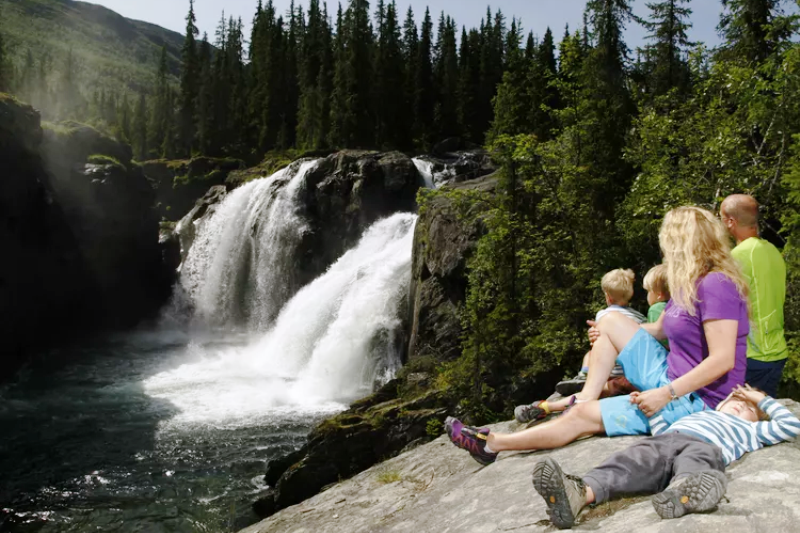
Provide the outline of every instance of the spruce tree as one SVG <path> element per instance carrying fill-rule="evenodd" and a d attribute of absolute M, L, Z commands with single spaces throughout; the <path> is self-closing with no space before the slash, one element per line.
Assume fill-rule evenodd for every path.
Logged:
<path fill-rule="evenodd" d="M 460 129 L 467 140 L 474 142 L 482 142 L 484 133 L 479 128 L 479 96 L 481 85 L 481 35 L 479 31 L 473 28 L 468 34 L 463 27 L 460 46 L 459 61 L 458 113 Z"/>
<path fill-rule="evenodd" d="M 686 32 L 691 26 L 688 20 L 692 12 L 686 5 L 691 0 L 664 0 L 659 2 L 647 4 L 651 12 L 649 20 L 644 25 L 649 31 L 648 39 L 653 42 L 644 50 L 648 58 L 646 71 L 648 92 L 657 96 L 665 94 L 674 88 L 685 94 L 689 87 L 688 49 L 691 45 Z"/>
<path fill-rule="evenodd" d="M 405 70 L 401 40 L 401 32 L 396 8 L 396 4 L 393 0 L 384 10 L 381 1 L 377 12 L 379 21 L 375 60 L 375 91 L 373 97 L 376 121 L 376 134 L 375 145 L 380 147 L 397 148 L 410 148 L 409 137 L 406 131 L 405 117 L 406 111 L 404 104 L 405 92 Z"/>
<path fill-rule="evenodd" d="M 319 0 L 311 0 L 308 11 L 308 20 L 305 35 L 302 41 L 302 61 L 299 68 L 299 77 L 300 100 L 298 115 L 297 138 L 298 145 L 308 149 L 317 149 L 323 145 L 327 132 L 325 128 L 323 101 L 328 96 L 323 93 L 321 74 L 324 68 L 328 68 L 326 64 L 326 52 L 328 30 L 326 21 L 320 8 Z"/>
<path fill-rule="evenodd" d="M 433 25 L 430 12 L 427 8 L 422 24 L 417 56 L 414 110 L 415 123 L 414 125 L 415 139 L 420 148 L 425 149 L 431 148 L 433 141 L 433 127 L 435 104 L 435 90 L 433 76 L 432 56 L 433 38 Z"/>
<path fill-rule="evenodd" d="M 531 132 L 531 125 L 528 119 L 528 113 L 531 106 L 526 88 L 531 64 L 525 60 L 525 53 L 520 49 L 521 39 L 520 32 L 515 19 L 512 19 L 511 27 L 506 37 L 506 70 L 494 101 L 494 120 L 490 134 L 490 142 L 502 135 L 515 135 Z"/>
<path fill-rule="evenodd" d="M 172 120 L 172 113 L 170 109 L 170 89 L 168 83 L 168 76 L 167 55 L 166 48 L 162 47 L 156 79 L 156 83 L 154 91 L 154 98 L 149 123 L 147 129 L 148 136 L 147 145 L 149 149 L 148 157 L 160 158 L 164 156 L 164 148 L 169 126 Z"/>
<path fill-rule="evenodd" d="M 0 92 L 4 92 L 10 89 L 11 83 L 10 75 L 9 75 L 7 67 L 7 62 L 5 46 L 4 39 L 1 31 L 0 33 Z"/>
<path fill-rule="evenodd" d="M 196 130 L 197 146 L 200 153 L 205 154 L 209 153 L 211 139 L 211 121 L 213 113 L 213 93 L 214 83 L 212 77 L 212 59 L 211 46 L 208 40 L 207 34 L 204 34 L 199 47 L 198 61 L 200 68 L 200 75 L 198 95 L 196 111 Z"/>
<path fill-rule="evenodd" d="M 132 137 L 131 112 L 127 93 L 125 93 L 119 105 L 118 114 L 119 119 L 118 124 L 117 137 L 124 142 L 131 143 Z"/>
<path fill-rule="evenodd" d="M 402 147 L 413 147 L 414 128 L 416 121 L 415 107 L 416 97 L 416 88 L 419 53 L 419 39 L 418 30 L 414 16 L 413 9 L 409 6 L 403 26 L 402 55 L 404 67 L 404 86 L 403 107 L 406 111 L 402 123 L 401 140 L 398 144 Z"/>
<path fill-rule="evenodd" d="M 725 40 L 722 50 L 722 59 L 760 63 L 764 61 L 775 48 L 777 40 L 785 36 L 769 30 L 779 13 L 781 0 L 721 0 L 725 9 L 721 18 L 719 28 Z"/>
<path fill-rule="evenodd" d="M 527 82 L 529 107 L 527 115 L 531 127 L 531 131 L 541 141 L 550 140 L 551 132 L 555 125 L 552 111 L 560 108 L 560 100 L 556 82 L 558 77 L 554 38 L 551 29 L 547 28 L 543 39 L 536 48 L 533 59 L 530 63 Z"/>
<path fill-rule="evenodd" d="M 448 16 L 446 17 L 442 14 L 435 52 L 435 78 L 437 98 L 434 114 L 436 136 L 439 140 L 454 136 L 458 136 L 460 132 L 458 114 L 458 96 L 459 74 L 456 29 L 455 21 Z"/>
<path fill-rule="evenodd" d="M 190 7 L 186 19 L 187 24 L 185 38 L 182 53 L 182 67 L 180 93 L 179 131 L 178 154 L 182 157 L 190 156 L 195 143 L 196 129 L 196 110 L 200 81 L 200 66 L 197 49 L 196 38 L 199 34 L 194 11 L 194 0 L 190 0 Z"/>
<path fill-rule="evenodd" d="M 132 126 L 132 132 L 131 141 L 134 151 L 135 156 L 140 162 L 148 159 L 147 110 L 147 105 L 145 93 L 140 92 L 135 108 Z"/>

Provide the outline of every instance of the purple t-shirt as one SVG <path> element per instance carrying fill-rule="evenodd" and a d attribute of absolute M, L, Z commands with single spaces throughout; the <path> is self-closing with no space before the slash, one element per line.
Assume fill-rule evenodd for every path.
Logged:
<path fill-rule="evenodd" d="M 707 386 L 696 391 L 707 406 L 713 409 L 730 394 L 735 385 L 744 384 L 747 362 L 747 337 L 749 333 L 749 322 L 746 302 L 740 295 L 734 283 L 724 274 L 712 272 L 698 282 L 698 299 L 695 316 L 691 316 L 684 310 L 670 300 L 666 306 L 663 327 L 669 341 L 670 351 L 667 358 L 669 379 L 674 380 L 687 373 L 708 357 L 709 352 L 702 323 L 707 320 L 722 319 L 738 320 L 738 327 L 734 368 L 729 372 Z"/>

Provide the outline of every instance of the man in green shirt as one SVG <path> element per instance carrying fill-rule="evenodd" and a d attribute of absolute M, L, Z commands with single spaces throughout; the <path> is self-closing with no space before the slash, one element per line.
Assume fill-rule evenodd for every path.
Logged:
<path fill-rule="evenodd" d="M 746 378 L 746 383 L 763 390 L 770 396 L 777 397 L 777 390 L 788 355 L 788 350 L 784 334 L 784 309 L 786 286 L 786 267 L 781 254 L 775 246 L 758 236 L 758 203 L 753 197 L 745 195 L 732 195 L 723 202 L 720 209 L 721 219 L 738 245 L 731 252 L 740 264 L 750 289 L 750 302 L 752 310 L 751 325 L 747 349 L 748 364 Z"/>

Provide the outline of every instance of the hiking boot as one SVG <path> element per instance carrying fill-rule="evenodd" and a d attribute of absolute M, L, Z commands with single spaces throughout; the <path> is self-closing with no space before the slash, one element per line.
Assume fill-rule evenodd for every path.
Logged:
<path fill-rule="evenodd" d="M 460 421 L 452 417 L 448 417 L 445 422 L 445 427 L 447 434 L 454 445 L 469 452 L 473 459 L 485 466 L 495 462 L 499 454 L 486 451 L 487 438 L 490 432 L 488 428 L 475 428 L 470 426 L 466 426 Z"/>
<path fill-rule="evenodd" d="M 549 416 L 550 411 L 545 409 L 541 406 L 545 401 L 543 400 L 529 404 L 517 406 L 514 411 L 515 419 L 520 423 L 528 423 L 534 421 L 541 420 Z"/>
<path fill-rule="evenodd" d="M 553 524 L 560 529 L 570 529 L 575 523 L 578 515 L 586 503 L 586 489 L 584 483 L 580 477 L 564 474 L 559 465 L 554 459 L 548 458 L 535 465 L 533 472 L 533 484 L 535 489 L 546 501 L 548 515 Z"/>
<path fill-rule="evenodd" d="M 560 395 L 566 397 L 581 392 L 586 382 L 587 374 L 583 373 L 580 373 L 572 379 L 559 382 L 555 388 Z"/>
<path fill-rule="evenodd" d="M 726 491 L 727 477 L 720 471 L 711 470 L 686 476 L 672 482 L 668 488 L 652 498 L 652 503 L 659 516 L 664 519 L 677 518 L 689 513 L 710 511 L 716 507 Z"/>

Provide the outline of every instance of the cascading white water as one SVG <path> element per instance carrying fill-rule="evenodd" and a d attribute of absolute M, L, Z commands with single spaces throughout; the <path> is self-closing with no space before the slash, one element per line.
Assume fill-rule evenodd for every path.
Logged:
<path fill-rule="evenodd" d="M 149 378 L 144 384 L 148 395 L 168 399 L 181 410 L 176 422 L 255 423 L 269 413 L 308 409 L 316 411 L 342 408 L 344 403 L 369 393 L 376 383 L 391 376 L 400 365 L 401 321 L 411 278 L 411 253 L 416 216 L 412 214 L 397 214 L 376 223 L 367 230 L 356 247 L 347 252 L 324 274 L 297 293 L 284 307 L 271 329 L 262 337 L 246 347 L 223 347 L 214 351 L 198 347 L 195 356 L 201 359 Z"/>
<path fill-rule="evenodd" d="M 270 325 L 283 305 L 296 289 L 291 281 L 293 253 L 307 228 L 305 221 L 298 214 L 298 195 L 307 174 L 317 163 L 310 161 L 288 167 L 267 178 L 257 180 L 247 184 L 229 194 L 210 216 L 203 217 L 196 222 L 196 237 L 181 268 L 180 283 L 194 304 L 196 315 L 214 325 L 245 326 L 252 330 L 263 329 Z"/>
<path fill-rule="evenodd" d="M 415 166 L 422 177 L 427 188 L 431 189 L 435 189 L 436 187 L 433 176 L 433 163 L 429 161 L 424 160 L 417 158 L 412 159 Z"/>

